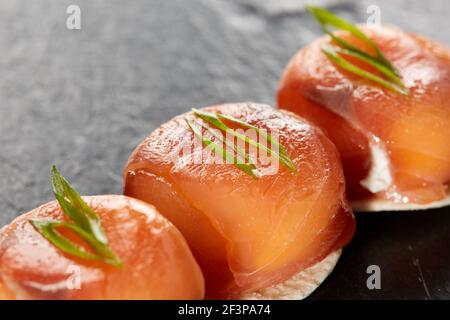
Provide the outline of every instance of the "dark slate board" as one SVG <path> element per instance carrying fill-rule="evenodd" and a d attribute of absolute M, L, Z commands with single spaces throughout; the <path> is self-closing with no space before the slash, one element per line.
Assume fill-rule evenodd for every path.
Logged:
<path fill-rule="evenodd" d="M 210 0 L 134 1 L 65 0 L 53 1 L 1 0 L 0 8 L 0 225 L 6 224 L 14 217 L 52 199 L 48 174 L 51 164 L 56 164 L 83 194 L 122 193 L 121 171 L 128 156 L 138 142 L 162 122 L 193 107 L 225 102 L 252 101 L 273 104 L 275 91 L 280 74 L 288 60 L 297 50 L 320 34 L 319 28 L 305 13 L 299 0 L 241 1 Z M 358 214 L 358 231 L 353 243 L 347 248 L 335 271 L 310 298 L 319 299 L 450 298 L 450 209 L 414 213 Z M 337 12 L 356 21 L 365 21 L 367 5 L 380 5 L 382 20 L 450 44 L 448 16 L 450 4 L 447 0 L 330 1 L 314 1 L 324 3 Z M 76 3 L 82 8 L 82 30 L 68 31 L 65 26 L 67 6 Z M 368 290 L 366 286 L 366 267 L 372 264 L 380 265 L 382 275 L 382 290 Z"/>

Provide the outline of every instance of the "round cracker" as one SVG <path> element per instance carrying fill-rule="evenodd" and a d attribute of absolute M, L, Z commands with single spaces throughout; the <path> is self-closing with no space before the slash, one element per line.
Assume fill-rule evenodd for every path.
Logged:
<path fill-rule="evenodd" d="M 242 300 L 302 300 L 311 294 L 327 277 L 333 270 L 341 254 L 342 250 L 340 249 L 331 253 L 321 261 L 310 267 L 298 273 L 291 278 L 280 284 L 254 292 L 245 294 L 238 298 Z"/>
<path fill-rule="evenodd" d="M 373 199 L 363 200 L 351 202 L 351 206 L 354 211 L 359 212 L 371 212 L 394 211 L 411 211 L 433 209 L 445 207 L 450 205 L 450 192 L 446 198 L 426 204 L 402 203 L 396 203 L 388 200 L 382 199 Z"/>

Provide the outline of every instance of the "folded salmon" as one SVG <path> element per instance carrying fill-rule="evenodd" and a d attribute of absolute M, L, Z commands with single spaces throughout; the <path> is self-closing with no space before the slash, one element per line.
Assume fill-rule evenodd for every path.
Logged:
<path fill-rule="evenodd" d="M 29 222 L 37 219 L 57 221 L 68 221 L 57 202 L 51 202 L 41 206 L 17 218 L 10 224 L 0 230 L 0 299 L 202 299 L 204 290 L 202 274 L 180 232 L 153 207 L 143 202 L 122 196 L 108 195 L 87 197 L 83 198 L 87 203 L 99 216 L 109 242 L 109 246 L 121 260 L 122 266 L 118 267 L 101 262 L 76 258 L 63 252 L 41 235 Z M 76 243 L 83 244 L 77 236 L 62 228 L 60 232 Z"/>
<path fill-rule="evenodd" d="M 405 95 L 389 90 L 338 66 L 323 53 L 323 45 L 336 44 L 329 36 L 322 37 L 310 44 L 293 57 L 283 74 L 278 91 L 277 103 L 280 108 L 290 110 L 318 125 L 336 145 L 341 155 L 350 200 L 375 201 L 380 198 L 392 203 L 425 205 L 430 204 L 442 205 L 448 197 L 450 175 L 450 51 L 444 46 L 414 34 L 409 34 L 395 27 L 383 26 L 361 26 L 361 30 L 374 42 L 389 61 L 395 66 L 410 95 Z M 334 33 L 349 43 L 366 52 L 374 51 L 354 36 L 344 31 Z M 369 65 L 348 56 L 348 60 L 364 70 L 377 74 Z"/>
<path fill-rule="evenodd" d="M 355 227 L 354 218 L 345 198 L 345 185 L 339 156 L 334 146 L 322 132 L 296 116 L 275 110 L 268 106 L 248 103 L 215 106 L 177 116 L 154 131 L 132 153 L 124 171 L 124 194 L 151 203 L 183 233 L 203 271 L 206 282 L 207 297 L 231 298 L 279 284 L 305 269 L 321 261 L 331 253 L 347 244 L 352 238 Z M 236 166 L 237 161 L 220 163 L 223 158 L 206 147 L 198 133 L 219 145 L 235 150 L 219 137 L 227 131 L 216 130 L 213 136 L 209 130 L 214 122 L 207 122 L 218 114 L 225 124 L 237 131 L 243 127 L 264 130 L 279 141 L 281 163 L 271 167 L 277 170 L 267 170 L 267 163 L 258 164 L 258 157 L 252 162 L 261 173 L 253 176 L 246 168 Z M 252 141 L 267 142 L 264 136 Z M 246 137 L 252 137 L 251 132 L 244 131 Z"/>

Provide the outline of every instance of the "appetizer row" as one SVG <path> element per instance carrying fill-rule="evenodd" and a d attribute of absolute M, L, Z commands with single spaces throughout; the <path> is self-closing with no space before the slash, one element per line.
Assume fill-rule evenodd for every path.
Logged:
<path fill-rule="evenodd" d="M 250 103 L 226 104 L 193 110 L 172 119 L 151 133 L 132 153 L 124 170 L 124 195 L 110 195 L 81 197 L 54 166 L 52 170 L 52 186 L 56 200 L 20 216 L 0 230 L 0 299 L 303 299 L 321 284 L 337 263 L 343 247 L 351 241 L 356 226 L 352 209 L 370 211 L 438 207 L 449 203 L 448 186 L 450 179 L 450 99 L 450 51 L 441 45 L 392 27 L 379 26 L 357 27 L 321 8 L 307 7 L 327 34 L 303 49 L 291 61 L 284 72 L 278 92 L 278 111 L 266 105 Z"/>

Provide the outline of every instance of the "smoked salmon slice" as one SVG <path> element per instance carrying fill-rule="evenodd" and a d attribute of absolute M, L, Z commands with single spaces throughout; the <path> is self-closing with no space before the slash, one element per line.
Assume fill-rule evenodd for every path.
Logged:
<path fill-rule="evenodd" d="M 440 200 L 448 196 L 450 174 L 450 50 L 442 45 L 417 35 L 408 33 L 391 26 L 360 26 L 361 30 L 375 42 L 382 52 L 398 71 L 404 84 L 409 91 L 409 96 L 396 93 L 340 68 L 328 59 L 321 50 L 322 45 L 335 43 L 329 36 L 321 37 L 301 50 L 288 64 L 281 79 L 277 96 L 277 107 L 294 112 L 315 124 L 336 144 L 341 156 L 350 200 L 377 198 L 402 203 L 424 204 Z M 334 33 L 357 47 L 370 53 L 370 49 L 345 31 Z M 363 62 L 359 67 L 374 72 Z M 387 163 L 381 170 L 378 164 L 383 161 Z"/>
<path fill-rule="evenodd" d="M 95 262 L 69 256 L 58 249 L 33 228 L 29 219 L 48 219 L 63 221 L 66 217 L 56 201 L 45 204 L 17 218 L 10 224 L 0 230 L 0 299 L 202 299 L 204 294 L 204 281 L 199 267 L 193 257 L 183 237 L 177 229 L 152 206 L 143 202 L 123 196 L 107 195 L 99 196 L 83 197 L 87 204 L 99 215 L 110 246 L 121 260 L 124 265 L 120 268 L 99 261 Z M 77 241 L 75 236 L 72 241 Z"/>
<path fill-rule="evenodd" d="M 196 116 L 191 112 L 178 116 L 162 125 L 145 139 L 131 155 L 124 171 L 124 194 L 151 203 L 181 231 L 189 244 L 205 276 L 207 298 L 231 298 L 280 283 L 306 268 L 320 261 L 333 251 L 345 246 L 352 238 L 355 228 L 355 220 L 346 200 L 344 178 L 338 153 L 335 147 L 321 131 L 302 119 L 290 113 L 277 111 L 268 106 L 250 103 L 240 103 L 207 107 L 201 111 L 233 118 L 276 135 L 297 169 L 296 174 L 281 164 L 278 170 L 255 178 L 232 164 L 209 161 L 215 156 L 204 147 L 186 122 L 186 118 Z M 206 125 L 204 120 L 196 119 Z"/>

